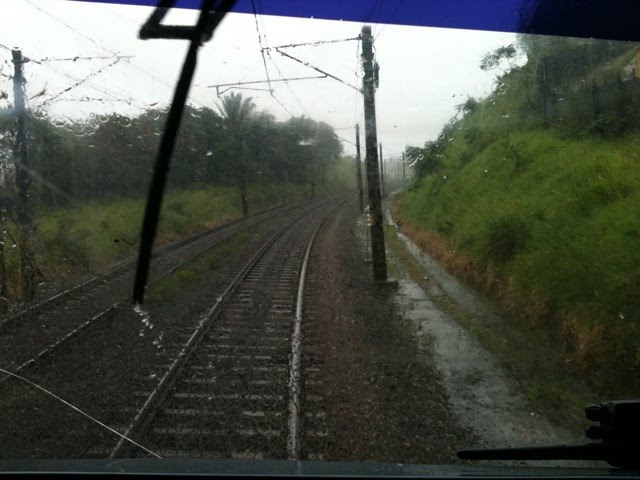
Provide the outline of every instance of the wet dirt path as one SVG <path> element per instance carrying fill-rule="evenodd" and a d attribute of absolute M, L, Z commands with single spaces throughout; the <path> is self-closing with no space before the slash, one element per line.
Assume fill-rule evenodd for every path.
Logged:
<path fill-rule="evenodd" d="M 399 232 L 387 208 L 386 220 L 389 227 L 386 231 L 387 237 L 396 235 L 412 258 L 420 267 L 425 279 L 430 279 L 428 290 L 414 281 L 393 248 L 387 247 L 388 263 L 399 284 L 394 300 L 398 313 L 404 318 L 411 320 L 420 350 L 428 353 L 441 377 L 448 409 L 462 425 L 473 432 L 479 443 L 466 443 L 467 448 L 488 448 L 587 443 L 582 431 L 559 425 L 529 403 L 522 385 L 456 321 L 450 310 L 442 306 L 448 304 L 468 315 L 498 323 L 499 319 L 491 304 L 478 293 L 463 284 L 447 272 L 432 258 L 423 252 L 407 237 Z M 600 462 L 555 461 L 551 462 L 527 462 L 526 464 L 539 466 L 602 467 Z M 358 221 L 364 231 L 364 218 Z"/>

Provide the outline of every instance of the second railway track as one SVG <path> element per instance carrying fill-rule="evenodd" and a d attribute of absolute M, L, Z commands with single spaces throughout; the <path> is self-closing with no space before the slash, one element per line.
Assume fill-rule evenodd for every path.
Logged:
<path fill-rule="evenodd" d="M 103 320 L 114 314 L 118 306 L 125 302 L 129 294 L 133 262 L 124 262 L 103 275 L 94 277 L 73 288 L 57 294 L 22 311 L 0 321 L 0 366 L 17 373 L 30 366 L 47 355 L 94 322 Z M 169 245 L 157 252 L 150 274 L 151 281 L 157 281 L 176 270 L 195 257 L 209 250 L 237 233 L 296 208 L 297 207 L 280 207 L 275 209 L 255 215 L 247 219 L 232 222 Z"/>

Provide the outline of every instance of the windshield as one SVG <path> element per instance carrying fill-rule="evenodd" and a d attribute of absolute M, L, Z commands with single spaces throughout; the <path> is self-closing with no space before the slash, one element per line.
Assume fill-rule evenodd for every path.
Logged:
<path fill-rule="evenodd" d="M 382 10 L 382 1 L 361 2 L 366 22 L 266 15 L 261 1 L 252 2 L 251 13 L 229 13 L 201 49 L 171 159 L 148 273 L 134 304 L 132 296 L 148 192 L 159 171 L 156 161 L 189 41 L 138 39 L 138 32 L 153 8 L 103 3 L 15 0 L 0 22 L 0 459 L 154 457 L 311 460 L 466 465 L 456 454 L 462 449 L 584 443 L 586 404 L 638 395 L 640 356 L 639 193 L 640 45 L 629 42 L 399 25 L 391 23 L 397 11 L 406 19 L 402 0 Z M 162 23 L 195 25 L 200 12 L 173 8 Z M 599 462 L 559 461 L 543 465 L 598 467 Z"/>

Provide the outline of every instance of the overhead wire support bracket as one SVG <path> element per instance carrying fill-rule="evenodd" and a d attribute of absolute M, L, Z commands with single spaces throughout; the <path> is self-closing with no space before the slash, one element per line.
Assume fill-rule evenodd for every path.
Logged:
<path fill-rule="evenodd" d="M 275 79 L 240 82 L 229 83 L 221 84 L 216 84 L 207 86 L 206 88 L 215 88 L 218 97 L 222 94 L 227 91 L 231 88 L 246 88 L 245 85 L 255 85 L 267 83 L 271 84 L 272 83 L 293 81 L 304 80 L 323 79 L 329 77 L 325 73 L 324 75 L 312 76 Z M 221 91 L 220 89 L 224 87 L 230 87 Z M 266 89 L 263 91 L 273 91 L 273 89 Z"/>
<path fill-rule="evenodd" d="M 276 51 L 280 54 L 294 61 L 314 70 L 347 86 L 355 90 L 360 93 L 363 93 L 363 90 L 319 68 L 314 66 L 309 63 L 304 61 L 285 52 L 277 48 L 276 47 Z"/>

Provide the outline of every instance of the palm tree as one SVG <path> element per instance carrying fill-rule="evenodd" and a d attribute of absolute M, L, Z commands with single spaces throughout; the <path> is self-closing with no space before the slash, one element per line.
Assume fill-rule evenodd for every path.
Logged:
<path fill-rule="evenodd" d="M 222 98 L 221 104 L 218 108 L 227 129 L 230 146 L 231 164 L 230 169 L 240 189 L 243 215 L 248 216 L 248 205 L 246 191 L 247 183 L 247 179 L 249 172 L 247 161 L 246 142 L 250 129 L 251 124 L 255 116 L 255 110 L 256 106 L 250 97 L 244 99 L 241 93 L 232 93 Z"/>

